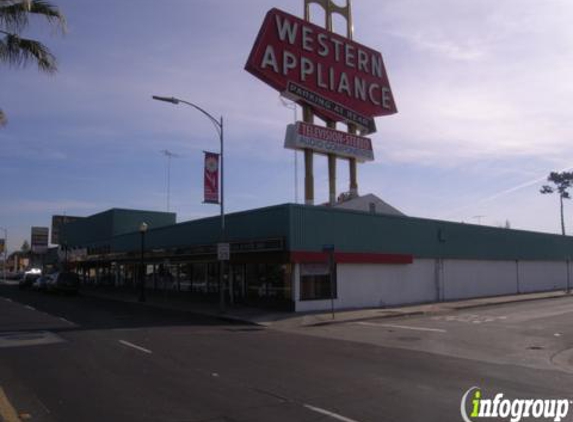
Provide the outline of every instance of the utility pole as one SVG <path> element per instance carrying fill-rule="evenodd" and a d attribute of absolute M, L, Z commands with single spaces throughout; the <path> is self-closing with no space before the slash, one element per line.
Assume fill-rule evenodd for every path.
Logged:
<path fill-rule="evenodd" d="M 166 208 L 168 213 L 170 210 L 170 175 L 171 163 L 171 159 L 179 157 L 179 155 L 172 152 L 166 149 L 160 151 L 167 159 L 167 208 Z"/>
<path fill-rule="evenodd" d="M 298 203 L 298 151 L 294 149 L 294 185 L 295 203 Z M 296 123 L 298 119 L 297 110 L 297 106 L 296 102 L 287 100 L 281 95 L 279 98 L 283 106 L 293 110 L 294 118 L 294 123 Z"/>

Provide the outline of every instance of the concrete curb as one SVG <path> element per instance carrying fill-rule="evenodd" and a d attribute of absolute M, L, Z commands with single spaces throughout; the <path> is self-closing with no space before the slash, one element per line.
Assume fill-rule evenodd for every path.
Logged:
<path fill-rule="evenodd" d="M 462 304 L 460 305 L 451 307 L 450 309 L 457 310 L 469 309 L 476 308 L 499 305 L 515 303 L 527 302 L 548 299 L 553 299 L 569 297 L 572 293 L 567 293 L 564 291 L 560 291 L 552 294 L 548 294 L 543 296 L 537 296 L 533 297 L 525 294 L 521 297 L 512 297 L 505 300 L 493 300 L 490 302 Z"/>
<path fill-rule="evenodd" d="M 158 309 L 178 311 L 200 316 L 204 316 L 214 318 L 225 321 L 235 323 L 242 323 L 259 326 L 265 326 L 247 319 L 231 315 L 186 308 L 173 307 L 159 303 L 147 302 L 140 302 L 137 300 L 128 298 L 116 297 L 109 295 L 91 292 L 80 289 L 79 293 L 84 296 L 92 297 L 100 299 L 109 300 L 120 302 L 136 304 L 153 308 Z"/>
<path fill-rule="evenodd" d="M 424 305 L 419 307 L 428 306 L 428 310 L 396 311 L 378 315 L 372 315 L 354 318 L 324 321 L 300 325 L 304 327 L 316 327 L 337 324 L 365 321 L 376 319 L 384 319 L 413 316 L 422 315 L 432 315 L 445 314 L 462 310 L 471 309 L 515 303 L 519 303 L 550 299 L 556 299 L 569 297 L 573 294 L 562 291 L 557 291 L 545 294 L 539 293 L 524 294 L 520 296 L 513 296 L 503 299 L 499 296 L 481 299 L 479 303 L 461 303 L 453 305 L 447 302 L 441 302 Z M 469 301 L 474 301 L 477 299 L 469 299 Z"/>
<path fill-rule="evenodd" d="M 342 318 L 330 320 L 317 321 L 305 323 L 304 319 L 312 316 L 313 314 L 302 315 L 293 313 L 293 317 L 280 320 L 257 320 L 249 317 L 182 307 L 171 306 L 167 304 L 148 302 L 140 302 L 134 299 L 98 293 L 80 289 L 81 294 L 97 298 L 144 305 L 158 309 L 167 309 L 189 313 L 195 315 L 209 317 L 232 323 L 240 323 L 269 328 L 274 326 L 287 325 L 308 328 L 365 321 L 376 319 L 386 319 L 412 316 L 445 314 L 463 310 L 515 303 L 529 302 L 539 300 L 564 298 L 573 295 L 564 291 L 559 291 L 544 293 L 535 293 L 504 297 L 500 296 L 456 302 L 442 302 L 419 305 L 415 309 L 409 310 L 402 308 L 365 310 L 364 313 L 372 312 L 371 314 L 348 318 Z M 343 314 L 344 310 L 338 313 Z"/>
<path fill-rule="evenodd" d="M 370 316 L 361 317 L 346 319 L 336 319 L 328 321 L 322 321 L 313 323 L 305 324 L 301 324 L 302 327 L 316 327 L 336 324 L 351 323 L 355 322 L 366 321 L 374 319 L 381 319 L 379 318 L 387 319 L 401 317 L 423 315 L 427 313 L 423 311 L 412 311 L 410 312 L 401 312 L 389 314 L 374 315 Z"/>

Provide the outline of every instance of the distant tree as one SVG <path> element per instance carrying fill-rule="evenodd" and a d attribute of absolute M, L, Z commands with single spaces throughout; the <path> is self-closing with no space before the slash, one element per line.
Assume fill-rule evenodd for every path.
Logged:
<path fill-rule="evenodd" d="M 64 32 L 65 28 L 65 18 L 58 8 L 45 0 L 0 0 L 0 64 L 6 64 L 10 66 L 25 66 L 35 62 L 41 72 L 52 73 L 57 70 L 56 58 L 45 45 L 35 40 L 24 38 L 21 35 L 24 29 L 28 28 L 30 15 L 43 16 L 51 24 L 55 25 Z M 7 120 L 6 115 L 0 108 L 0 126 L 6 125 Z"/>
<path fill-rule="evenodd" d="M 511 224 L 509 220 L 507 219 L 506 219 L 504 228 L 505 227 L 507 229 L 511 229 Z"/>
<path fill-rule="evenodd" d="M 568 190 L 573 184 L 573 172 L 565 172 L 551 172 L 547 179 L 554 186 L 546 185 L 542 186 L 540 192 L 543 194 L 547 194 L 558 193 L 560 200 L 560 213 L 562 234 L 565 235 L 564 206 L 563 200 L 571 198 Z"/>
<path fill-rule="evenodd" d="M 27 240 L 25 240 L 20 248 L 22 252 L 28 252 L 30 250 L 30 246 Z"/>

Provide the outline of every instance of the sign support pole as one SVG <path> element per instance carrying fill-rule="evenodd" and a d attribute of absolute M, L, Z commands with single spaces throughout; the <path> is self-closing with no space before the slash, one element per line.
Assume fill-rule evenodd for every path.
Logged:
<path fill-rule="evenodd" d="M 337 13 L 346 18 L 347 30 L 347 38 L 352 40 L 353 36 L 353 24 L 351 8 L 351 0 L 347 0 L 346 6 L 338 6 L 330 0 L 305 0 L 305 20 L 310 21 L 310 4 L 313 3 L 320 5 L 325 11 L 325 26 L 328 31 L 333 31 L 333 23 L 332 14 Z M 312 152 L 305 149 L 305 172 L 306 170 L 305 196 L 307 205 L 312 205 L 314 201 L 314 192 L 312 168 Z M 332 207 L 336 202 L 336 156 L 329 153 L 328 158 L 329 188 L 329 203 Z M 349 162 L 350 183 L 349 190 L 352 198 L 358 197 L 357 168 L 357 160 L 350 157 Z M 305 107 L 305 123 L 312 123 L 312 119 L 307 120 L 307 114 L 312 116 L 312 112 L 309 107 Z M 353 134 L 357 134 L 357 130 L 356 125 L 348 124 L 348 133 Z M 328 120 L 326 124 L 328 128 L 336 129 L 336 122 Z"/>
<path fill-rule="evenodd" d="M 358 197 L 358 193 L 357 170 L 357 162 L 355 158 L 349 158 L 349 188 L 350 194 L 352 198 Z M 352 134 L 357 134 L 357 129 L 355 125 L 349 124 L 348 127 L 348 132 Z"/>
<path fill-rule="evenodd" d="M 329 185 L 329 202 L 330 206 L 334 206 L 336 202 L 336 155 L 332 154 L 328 154 L 328 163 Z M 332 121 L 327 121 L 327 127 L 332 129 L 336 129 L 336 122 Z"/>
<path fill-rule="evenodd" d="M 314 205 L 314 185 L 313 162 L 313 151 L 309 149 L 304 149 L 305 173 L 305 205 Z M 313 124 L 314 118 L 311 108 L 307 106 L 303 106 L 303 121 L 306 123 Z"/>
<path fill-rule="evenodd" d="M 314 205 L 314 184 L 313 161 L 313 152 L 309 149 L 304 149 L 305 173 L 305 205 Z M 307 106 L 303 106 L 303 121 L 310 124 L 314 124 L 314 116 L 311 107 Z M 305 3 L 305 20 L 310 21 L 310 3 Z"/>

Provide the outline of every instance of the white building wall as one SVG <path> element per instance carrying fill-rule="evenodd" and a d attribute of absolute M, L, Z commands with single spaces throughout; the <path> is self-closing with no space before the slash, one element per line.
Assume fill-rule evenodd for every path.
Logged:
<path fill-rule="evenodd" d="M 416 260 L 413 264 L 405 265 L 375 264 L 337 264 L 338 297 L 334 302 L 336 309 L 396 306 L 401 304 L 437 301 L 434 271 L 435 265 L 434 260 Z M 322 300 L 302 301 L 298 300 L 296 304 L 296 311 L 323 310 L 331 308 L 331 300 Z M 300 283 L 299 277 L 296 283 Z"/>
<path fill-rule="evenodd" d="M 341 264 L 337 266 L 338 297 L 334 302 L 335 309 L 341 309 L 394 306 L 427 302 L 432 302 L 521 293 L 566 289 L 568 284 L 567 262 L 563 261 L 493 261 L 459 260 L 417 259 L 411 264 L 404 265 L 382 264 Z M 331 300 L 300 301 L 300 272 L 297 267 L 295 271 L 294 288 L 297 311 L 328 310 L 331 306 Z M 569 263 L 569 285 L 573 288 L 573 263 Z"/>
<path fill-rule="evenodd" d="M 516 261 L 486 261 L 464 260 L 444 260 L 443 279 L 443 288 L 442 297 L 444 301 L 477 297 L 492 296 L 517 293 L 517 265 Z"/>
<path fill-rule="evenodd" d="M 519 262 L 519 292 L 522 293 L 563 289 L 567 289 L 567 262 L 553 262 L 531 261 Z"/>

